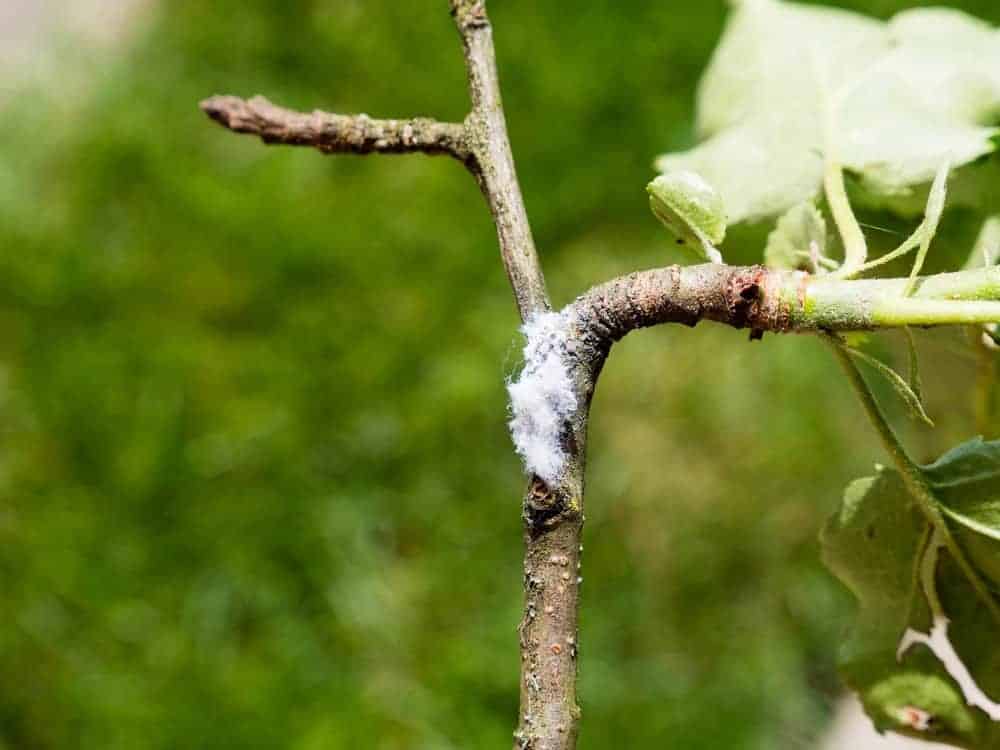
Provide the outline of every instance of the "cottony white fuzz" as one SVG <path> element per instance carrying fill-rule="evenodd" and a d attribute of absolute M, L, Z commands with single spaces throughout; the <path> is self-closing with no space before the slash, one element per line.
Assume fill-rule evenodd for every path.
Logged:
<path fill-rule="evenodd" d="M 573 418 L 578 405 L 566 360 L 568 316 L 563 313 L 550 312 L 537 315 L 523 325 L 521 330 L 527 340 L 523 351 L 524 366 L 517 380 L 508 383 L 511 417 L 509 427 L 516 450 L 523 460 L 526 472 L 535 474 L 548 483 L 556 481 L 565 467 L 567 456 L 562 446 L 561 435 L 565 424 Z"/>

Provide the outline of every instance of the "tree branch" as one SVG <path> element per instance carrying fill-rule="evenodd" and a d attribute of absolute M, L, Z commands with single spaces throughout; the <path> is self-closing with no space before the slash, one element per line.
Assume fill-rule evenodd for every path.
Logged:
<path fill-rule="evenodd" d="M 574 750 L 576 743 L 580 713 L 576 700 L 578 617 L 586 429 L 593 379 L 584 368 L 575 373 L 578 402 L 582 405 L 568 431 L 567 467 L 559 482 L 551 486 L 534 476 L 523 503 L 524 533 L 524 611 L 518 630 L 521 656 L 520 709 L 514 747 L 520 750 Z M 452 14 L 462 39 L 472 108 L 465 122 L 475 157 L 473 171 L 493 215 L 504 265 L 523 321 L 551 309 L 515 169 L 500 93 L 491 28 L 484 0 L 450 0 Z"/>
<path fill-rule="evenodd" d="M 233 96 L 214 96 L 202 101 L 201 108 L 208 116 L 231 131 L 259 136 L 265 143 L 314 147 L 325 153 L 346 153 L 364 155 L 374 153 L 418 153 L 450 155 L 465 164 L 476 179 L 487 201 L 497 229 L 501 254 L 522 320 L 551 308 L 514 166 L 500 94 L 491 29 L 483 0 L 449 0 L 453 17 L 462 39 L 472 109 L 463 124 L 440 122 L 429 118 L 397 119 L 374 119 L 363 114 L 345 115 L 322 112 L 303 113 L 280 107 L 258 95 L 248 100 Z"/>
<path fill-rule="evenodd" d="M 761 266 L 739 267 L 711 263 L 687 267 L 673 266 L 632 273 L 598 286 L 580 296 L 570 307 L 578 337 L 586 345 L 578 351 L 589 360 L 591 369 L 598 368 L 612 345 L 631 331 L 664 323 L 680 323 L 691 327 L 703 320 L 711 320 L 739 328 L 749 328 L 755 331 L 788 331 L 790 310 L 785 302 L 785 290 L 797 279 L 793 273 L 772 271 Z"/>
<path fill-rule="evenodd" d="M 475 177 L 493 215 L 503 262 L 523 321 L 551 309 L 515 170 L 500 94 L 491 29 L 483 0 L 449 0 L 451 12 L 462 40 L 472 109 L 462 125 L 425 119 L 399 120 L 374 120 L 364 115 L 347 116 L 320 112 L 305 114 L 278 107 L 262 97 L 245 100 L 231 96 L 214 96 L 200 103 L 207 115 L 232 131 L 260 136 L 264 142 L 314 147 L 325 153 L 410 153 L 447 154 L 463 162 Z M 565 478 L 556 488 L 534 479 L 523 504 L 525 520 L 525 614 L 520 628 L 522 660 L 521 721 L 516 737 L 519 748 L 570 750 L 575 747 L 579 710 L 576 705 L 577 574 L 582 524 L 582 500 L 587 409 L 581 409 L 575 431 L 580 440 L 575 441 Z M 537 513 L 545 514 L 546 523 L 537 523 Z"/>
<path fill-rule="evenodd" d="M 524 500 L 524 612 L 518 629 L 521 661 L 519 724 L 514 736 L 518 750 L 574 750 L 581 716 L 576 696 L 580 568 L 587 427 L 590 403 L 601 370 L 613 343 L 637 328 L 670 322 L 693 325 L 704 319 L 752 330 L 752 338 L 769 331 L 857 330 L 891 326 L 972 323 L 1000 320 L 1000 270 L 994 268 L 918 279 L 912 294 L 906 294 L 907 279 L 849 281 L 794 272 L 713 264 L 681 268 L 676 266 L 634 273 L 598 286 L 579 297 L 560 316 L 567 328 L 565 362 L 578 406 L 562 427 L 565 469 L 551 484 L 533 476 Z M 551 308 L 516 174 L 500 94 L 491 29 L 483 0 L 448 0 L 462 40 L 472 108 L 462 125 L 425 119 L 375 120 L 364 115 L 304 114 L 278 107 L 259 96 L 248 101 L 220 95 L 202 102 L 204 112 L 232 131 L 256 135 L 266 142 L 314 147 L 326 153 L 410 153 L 445 154 L 462 161 L 478 181 L 496 225 L 501 254 L 522 320 L 528 321 Z"/>
<path fill-rule="evenodd" d="M 278 107 L 260 95 L 247 100 L 232 96 L 214 96 L 201 102 L 201 109 L 214 120 L 234 132 L 259 136 L 265 143 L 315 147 L 325 153 L 347 153 L 363 155 L 373 153 L 419 153 L 449 155 L 465 163 L 472 157 L 463 124 L 440 122 L 426 118 L 399 120 L 373 119 L 364 114 L 352 115 L 331 114 L 317 110 L 309 114 Z"/>
<path fill-rule="evenodd" d="M 590 401 L 611 345 L 634 329 L 670 322 L 694 325 L 703 319 L 752 330 L 751 338 L 770 332 L 848 331 L 910 325 L 968 324 L 1000 320 L 1000 269 L 992 268 L 920 278 L 907 295 L 908 279 L 847 280 L 797 272 L 709 264 L 700 266 L 660 268 L 634 273 L 599 286 L 582 295 L 564 311 L 568 348 L 563 354 L 578 406 L 562 428 L 566 468 L 549 484 L 534 476 L 524 499 L 524 611 L 520 626 L 521 706 L 514 747 L 524 750 L 574 750 L 581 713 L 576 701 L 579 589 L 586 443 Z M 443 153 L 462 161 L 478 181 L 496 225 L 501 254 L 522 319 L 528 321 L 551 308 L 516 174 L 500 95 L 491 28 L 483 0 L 448 0 L 462 40 L 472 108 L 462 125 L 425 119 L 374 120 L 364 115 L 304 114 L 280 108 L 259 97 L 246 101 L 233 97 L 213 97 L 201 105 L 211 117 L 236 132 L 256 134 L 266 142 L 310 146 L 329 153 Z"/>
<path fill-rule="evenodd" d="M 577 618 L 584 482 L 583 469 L 590 400 L 604 363 L 614 343 L 632 331 L 668 322 L 693 326 L 704 319 L 751 331 L 751 339 L 765 333 L 865 330 L 906 325 L 939 325 L 1000 319 L 1000 269 L 993 268 L 920 278 L 912 296 L 903 295 L 908 279 L 844 280 L 756 266 L 736 267 L 712 263 L 685 267 L 674 266 L 637 272 L 602 284 L 583 294 L 561 313 L 567 343 L 561 354 L 580 406 L 563 428 L 562 446 L 568 465 L 558 482 L 550 486 L 535 478 L 525 501 L 525 610 L 519 631 L 521 652 L 521 717 L 516 739 L 518 748 L 569 750 L 575 746 L 580 711 L 576 704 Z"/>
<path fill-rule="evenodd" d="M 465 122 L 476 159 L 474 173 L 486 198 L 495 222 L 503 261 L 523 320 L 550 308 L 545 284 L 514 165 L 500 92 L 491 25 L 487 16 L 485 0 L 449 0 L 453 17 L 462 39 L 472 109 Z"/>
<path fill-rule="evenodd" d="M 705 319 L 740 328 L 748 328 L 758 334 L 773 332 L 859 331 L 908 326 L 930 326 L 986 323 L 1000 320 L 1000 266 L 917 278 L 913 294 L 905 296 L 907 278 L 848 280 L 755 266 L 745 267 L 705 264 L 685 267 L 674 266 L 632 273 L 591 289 L 570 305 L 578 338 L 587 345 L 579 351 L 592 360 L 590 368 L 599 367 L 595 358 L 630 331 L 663 323 L 680 323 L 692 326 Z"/>

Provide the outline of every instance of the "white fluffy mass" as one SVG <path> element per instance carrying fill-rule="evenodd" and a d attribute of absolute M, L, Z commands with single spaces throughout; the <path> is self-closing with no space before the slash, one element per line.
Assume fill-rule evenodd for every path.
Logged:
<path fill-rule="evenodd" d="M 524 366 L 518 378 L 508 383 L 511 415 L 509 426 L 516 450 L 523 460 L 526 472 L 535 474 L 548 483 L 556 481 L 564 468 L 567 457 L 560 440 L 564 425 L 573 417 L 578 406 L 565 356 L 567 351 L 568 321 L 564 313 L 548 312 L 537 315 L 523 325 L 521 330 L 527 340 L 523 351 Z"/>

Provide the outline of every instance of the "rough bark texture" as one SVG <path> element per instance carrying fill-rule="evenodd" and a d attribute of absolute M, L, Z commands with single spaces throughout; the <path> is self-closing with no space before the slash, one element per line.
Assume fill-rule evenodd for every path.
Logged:
<path fill-rule="evenodd" d="M 583 514 L 583 488 L 586 425 L 589 406 L 590 379 L 577 376 L 578 400 L 585 406 L 579 410 L 576 422 L 568 431 L 568 467 L 558 485 L 550 486 L 536 477 L 532 479 L 523 502 L 524 534 L 524 608 L 519 633 L 521 663 L 519 720 L 513 746 L 522 750 L 572 750 L 576 745 L 580 712 L 576 701 L 579 577 Z M 501 253 L 522 320 L 551 309 L 514 165 L 501 98 L 490 23 L 483 0 L 451 0 L 451 11 L 463 42 L 472 109 L 465 122 L 473 154 L 473 172 L 490 208 L 496 226 Z"/>
<path fill-rule="evenodd" d="M 448 0 L 463 46 L 472 108 L 463 124 L 444 123 L 429 119 L 375 120 L 363 115 L 305 114 L 278 107 L 261 97 L 245 100 L 231 96 L 216 96 L 203 101 L 201 107 L 213 120 L 236 132 L 257 135 L 267 143 L 310 146 L 327 153 L 410 153 L 447 154 L 463 162 L 475 177 L 485 197 L 496 226 L 502 258 L 522 320 L 551 309 L 514 166 L 500 94 L 491 29 L 484 0 Z M 588 409 L 583 408 L 571 430 L 571 461 L 559 486 L 549 487 L 535 478 L 522 505 L 525 522 L 525 609 L 520 631 L 522 667 L 521 717 L 515 743 L 520 748 L 573 750 L 579 713 L 575 700 L 578 581 L 584 469 L 583 453 Z M 588 394 L 579 401 L 588 404 L 594 378 L 579 376 L 577 385 Z"/>
<path fill-rule="evenodd" d="M 446 154 L 465 162 L 472 156 L 466 140 L 466 130 L 462 124 L 439 122 L 430 118 L 398 119 L 373 119 L 364 114 L 342 115 L 323 112 L 302 113 L 276 106 L 261 95 L 245 100 L 235 96 L 214 96 L 201 102 L 201 109 L 211 118 L 234 132 L 259 136 L 265 143 L 315 147 L 325 153 L 349 153 L 362 155 L 373 153 L 409 153 Z"/>
<path fill-rule="evenodd" d="M 525 502 L 526 516 L 524 571 L 525 608 L 522 621 L 518 629 L 521 655 L 520 721 L 515 737 L 515 748 L 575 748 L 580 712 L 576 699 L 576 682 L 578 643 L 577 613 L 579 604 L 581 539 L 583 519 L 580 497 L 566 497 L 561 490 L 553 491 L 537 481 L 532 484 Z M 577 477 L 582 476 L 582 464 L 573 473 Z"/>
<path fill-rule="evenodd" d="M 692 326 L 703 320 L 712 320 L 738 328 L 749 328 L 756 333 L 767 331 L 782 332 L 789 329 L 789 308 L 783 303 L 783 291 L 796 278 L 787 272 L 771 271 L 762 266 L 738 267 L 714 264 L 683 267 L 675 266 L 632 273 L 594 288 L 577 299 L 572 307 L 591 347 L 605 350 L 630 331 L 663 323 L 679 323 Z"/>
<path fill-rule="evenodd" d="M 525 608 L 519 629 L 521 658 L 521 710 L 514 746 L 520 750 L 570 750 L 575 747 L 581 713 L 576 700 L 576 680 L 579 639 L 577 617 L 580 592 L 586 435 L 590 403 L 601 370 L 612 345 L 632 330 L 665 322 L 693 325 L 705 318 L 756 331 L 784 331 L 788 325 L 777 288 L 768 295 L 763 287 L 786 284 L 791 277 L 756 266 L 744 268 L 710 264 L 685 268 L 676 266 L 635 273 L 604 284 L 579 297 L 570 307 L 567 360 L 580 407 L 565 431 L 566 469 L 559 482 L 551 487 L 535 477 L 524 500 L 525 542 L 524 576 Z"/>
<path fill-rule="evenodd" d="M 463 43 L 472 109 L 466 120 L 468 135 L 475 157 L 474 173 L 487 200 L 496 225 L 502 258 L 523 320 L 550 308 L 543 274 L 539 262 L 516 172 L 508 136 L 495 59 L 492 31 L 484 0 L 451 0 L 452 13 Z"/>
<path fill-rule="evenodd" d="M 576 747 L 581 711 L 577 703 L 578 616 L 581 576 L 582 535 L 584 520 L 584 485 L 587 429 L 591 399 L 604 355 L 580 341 L 581 345 L 569 363 L 580 408 L 565 432 L 566 468 L 558 483 L 550 485 L 533 477 L 523 502 L 524 540 L 524 610 L 518 630 L 521 662 L 519 719 L 514 746 L 518 750 L 571 750 Z"/>

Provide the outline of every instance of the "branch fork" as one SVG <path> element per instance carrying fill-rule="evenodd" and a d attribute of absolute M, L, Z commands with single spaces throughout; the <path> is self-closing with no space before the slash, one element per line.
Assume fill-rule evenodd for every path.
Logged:
<path fill-rule="evenodd" d="M 534 475 L 524 498 L 524 613 L 518 629 L 521 660 L 519 725 L 514 735 L 515 750 L 574 750 L 581 713 L 576 701 L 579 590 L 587 424 L 590 403 L 601 369 L 614 343 L 633 330 L 666 322 L 692 326 L 705 319 L 751 330 L 752 340 L 765 332 L 862 330 L 893 326 L 983 323 L 1000 320 L 1000 268 L 987 268 L 920 279 L 850 280 L 789 271 L 710 264 L 700 266 L 659 268 L 633 273 L 589 290 L 564 309 L 567 366 L 578 406 L 566 419 L 562 435 L 566 457 L 558 476 L 544 480 Z M 363 114 L 302 113 L 276 106 L 263 97 L 214 96 L 200 103 L 205 114 L 232 131 L 260 137 L 265 143 L 312 147 L 329 154 L 418 153 L 449 156 L 464 164 L 479 184 L 493 217 L 502 258 L 522 321 L 528 323 L 551 308 L 514 165 L 500 93 L 491 28 L 484 0 L 448 0 L 463 46 L 471 108 L 463 123 L 443 122 L 428 118 L 375 119 Z M 827 191 L 835 200 L 843 190 L 839 165 L 832 160 L 827 169 Z M 850 237 L 853 216 L 833 199 L 838 226 Z M 865 261 L 859 250 L 854 265 Z"/>

